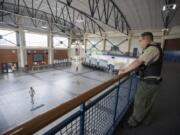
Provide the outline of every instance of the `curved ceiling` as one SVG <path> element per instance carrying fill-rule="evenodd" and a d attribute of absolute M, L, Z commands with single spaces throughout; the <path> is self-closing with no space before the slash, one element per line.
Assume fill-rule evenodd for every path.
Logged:
<path fill-rule="evenodd" d="M 117 30 L 122 32 L 126 34 L 129 29 L 141 30 L 139 29 L 160 29 L 164 28 L 164 26 L 161 12 L 164 4 L 164 0 L 19 0 L 21 7 L 22 6 L 32 7 L 32 2 L 34 7 L 32 8 L 37 9 L 50 14 L 60 14 L 62 10 L 59 10 L 65 5 L 61 3 L 64 2 L 69 9 L 69 11 L 65 11 L 64 9 L 64 14 L 66 17 L 71 16 L 71 20 L 74 16 L 75 20 L 75 21 L 81 19 L 84 21 L 86 19 L 81 16 L 79 19 L 79 14 L 74 13 L 73 8 L 74 8 L 83 13 L 83 16 L 85 16 L 92 19 L 90 19 L 93 23 L 88 24 L 91 26 L 83 26 L 85 23 L 83 25 L 80 23 L 76 23 L 77 26 L 81 28 L 84 27 L 86 28 L 95 25 L 97 25 L 94 29 L 96 32 L 98 28 L 99 30 L 98 24 L 103 30 L 108 31 L 112 31 Z M 171 27 L 173 26 L 180 25 L 180 1 L 176 0 L 177 6 L 178 7 L 175 15 L 172 22 L 169 26 Z M 14 2 L 11 0 L 5 0 L 5 2 L 12 3 Z M 56 7 L 56 3 L 58 3 L 58 7 Z M 116 3 L 114 7 L 112 3 Z M 67 20 L 71 22 L 70 18 Z M 15 0 L 17 4 L 18 0 Z M 100 15 L 101 19 L 98 19 Z M 94 11 L 94 14 L 91 12 Z M 26 3 L 27 5 L 23 4 Z M 49 7 L 50 5 L 51 9 Z M 94 10 L 93 8 L 94 5 Z M 92 29 L 94 28 L 89 28 Z"/>
<path fill-rule="evenodd" d="M 141 29 L 160 29 L 164 28 L 164 26 L 161 12 L 164 4 L 165 4 L 165 1 L 163 0 L 112 0 L 115 2 L 117 6 L 122 12 L 131 28 L 132 29 L 138 30 Z M 73 1 L 72 5 L 75 7 L 81 7 L 81 10 L 85 12 L 90 15 L 90 11 L 88 9 L 88 0 L 73 0 Z M 173 19 L 172 22 L 169 27 L 180 25 L 180 7 L 179 9 L 180 4 L 180 0 L 176 0 L 177 8 L 177 10 Z M 115 23 L 114 22 L 113 18 L 111 18 L 111 24 Z M 103 4 L 98 4 L 102 6 L 101 9 L 103 6 Z M 67 1 L 65 0 L 60 0 L 63 1 Z M 100 2 L 102 3 L 103 0 Z M 112 15 L 113 17 L 113 12 Z"/>
<path fill-rule="evenodd" d="M 161 12 L 162 9 L 164 4 L 164 0 L 124 0 L 114 0 L 122 11 L 126 17 L 132 29 L 160 29 L 164 28 Z M 179 5 L 180 7 L 180 1 L 178 0 L 176 0 L 177 7 L 178 7 L 175 15 L 171 24 L 170 23 L 170 27 L 178 25 L 180 25 L 180 10 Z"/>

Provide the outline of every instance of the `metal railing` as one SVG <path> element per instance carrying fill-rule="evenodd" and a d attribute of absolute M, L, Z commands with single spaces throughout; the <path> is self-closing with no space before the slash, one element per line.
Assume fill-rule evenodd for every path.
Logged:
<path fill-rule="evenodd" d="M 40 130 L 53 122 L 68 113 L 71 112 L 71 114 L 67 116 L 62 120 L 54 126 L 50 128 L 41 134 L 48 135 L 60 134 L 61 135 L 108 135 L 113 134 L 114 130 L 117 126 L 124 115 L 128 109 L 133 100 L 134 95 L 137 87 L 138 80 L 134 74 L 126 74 L 117 76 L 112 79 L 105 82 L 100 85 L 61 105 L 23 124 L 22 124 L 15 128 L 5 133 L 5 134 L 18 135 L 29 135 L 34 133 Z"/>

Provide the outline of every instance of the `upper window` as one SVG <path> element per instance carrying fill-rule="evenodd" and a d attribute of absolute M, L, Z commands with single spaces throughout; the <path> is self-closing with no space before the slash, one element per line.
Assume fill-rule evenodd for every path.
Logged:
<path fill-rule="evenodd" d="M 54 48 L 68 48 L 68 38 L 66 37 L 54 36 L 53 39 L 53 44 Z"/>
<path fill-rule="evenodd" d="M 77 40 L 71 44 L 71 48 L 79 47 L 83 49 L 85 49 L 85 45 L 83 45 L 82 41 Z"/>
<path fill-rule="evenodd" d="M 0 46 L 16 46 L 17 45 L 16 38 L 16 32 L 14 31 L 4 30 L 0 30 Z"/>
<path fill-rule="evenodd" d="M 43 34 L 29 33 L 25 33 L 25 40 L 26 46 L 31 47 L 47 47 L 48 46 L 47 39 L 47 35 Z"/>

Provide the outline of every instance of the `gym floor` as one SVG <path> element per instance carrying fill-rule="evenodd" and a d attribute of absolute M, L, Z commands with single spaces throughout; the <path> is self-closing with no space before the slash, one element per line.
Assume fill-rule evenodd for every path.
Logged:
<path fill-rule="evenodd" d="M 115 135 L 180 135 L 180 97 L 179 99 L 180 93 L 180 84 L 179 86 L 180 80 L 180 63 L 170 63 L 164 62 L 162 77 L 163 75 L 163 82 L 162 82 L 160 91 L 153 106 L 152 111 L 150 115 L 151 119 L 151 124 L 147 126 L 148 125 L 143 124 L 136 128 L 123 128 L 121 123 L 119 126 L 117 130 Z M 125 123 L 127 120 L 128 116 L 126 117 L 124 121 Z"/>
<path fill-rule="evenodd" d="M 35 71 L 27 73 L 21 72 L 23 73 L 17 73 L 1 74 L 0 77 L 0 133 L 5 131 L 10 128 L 14 127 L 23 122 L 36 116 L 41 113 L 46 111 L 84 92 L 102 83 L 103 81 L 111 79 L 113 76 L 113 74 L 90 69 L 79 65 L 77 72 L 76 67 L 77 63 L 69 67 L 59 67 L 45 70 L 41 71 Z M 31 99 L 29 93 L 30 87 L 33 87 L 35 91 L 34 99 L 35 103 L 33 106 L 31 103 Z M 34 109 L 33 111 L 30 109 Z"/>
<path fill-rule="evenodd" d="M 22 122 L 32 118 L 74 97 L 107 80 L 113 77 L 113 74 L 103 72 L 94 70 L 78 65 L 78 71 L 76 71 L 76 65 L 74 64 L 70 67 L 60 67 L 26 73 L 23 72 L 19 73 L 1 74 L 0 77 L 0 133 L 12 127 L 14 127 Z M 151 113 L 152 118 L 152 122 L 150 126 L 142 125 L 137 128 L 122 128 L 121 123 L 115 133 L 117 135 L 158 135 L 180 135 L 180 109 L 179 105 L 180 101 L 179 94 L 180 86 L 179 84 L 180 76 L 179 72 L 180 68 L 180 64 L 176 63 L 164 63 L 163 70 L 162 74 L 164 79 L 161 85 L 161 89 L 159 94 L 156 100 Z M 35 90 L 35 103 L 32 107 L 29 92 L 31 85 Z M 32 111 L 31 110 L 32 108 L 36 108 Z"/>

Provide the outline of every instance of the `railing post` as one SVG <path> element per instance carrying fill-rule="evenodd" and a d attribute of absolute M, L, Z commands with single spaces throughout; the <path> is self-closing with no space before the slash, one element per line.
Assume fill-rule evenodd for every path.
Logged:
<path fill-rule="evenodd" d="M 135 76 L 135 84 L 136 82 L 135 86 L 135 90 L 137 90 L 139 79 L 138 80 L 137 76 Z"/>
<path fill-rule="evenodd" d="M 130 97 L 132 88 L 133 76 L 130 78 L 130 86 L 128 96 L 128 106 L 130 102 Z"/>
<path fill-rule="evenodd" d="M 80 107 L 81 114 L 80 119 L 80 135 L 84 135 L 84 124 L 85 118 L 84 120 L 85 116 L 85 103 L 83 103 Z"/>
<path fill-rule="evenodd" d="M 119 97 L 118 99 L 120 86 L 120 80 L 118 86 L 116 89 L 115 102 L 114 116 L 113 119 L 113 128 L 115 125 L 116 119 L 117 109 L 118 101 Z"/>

